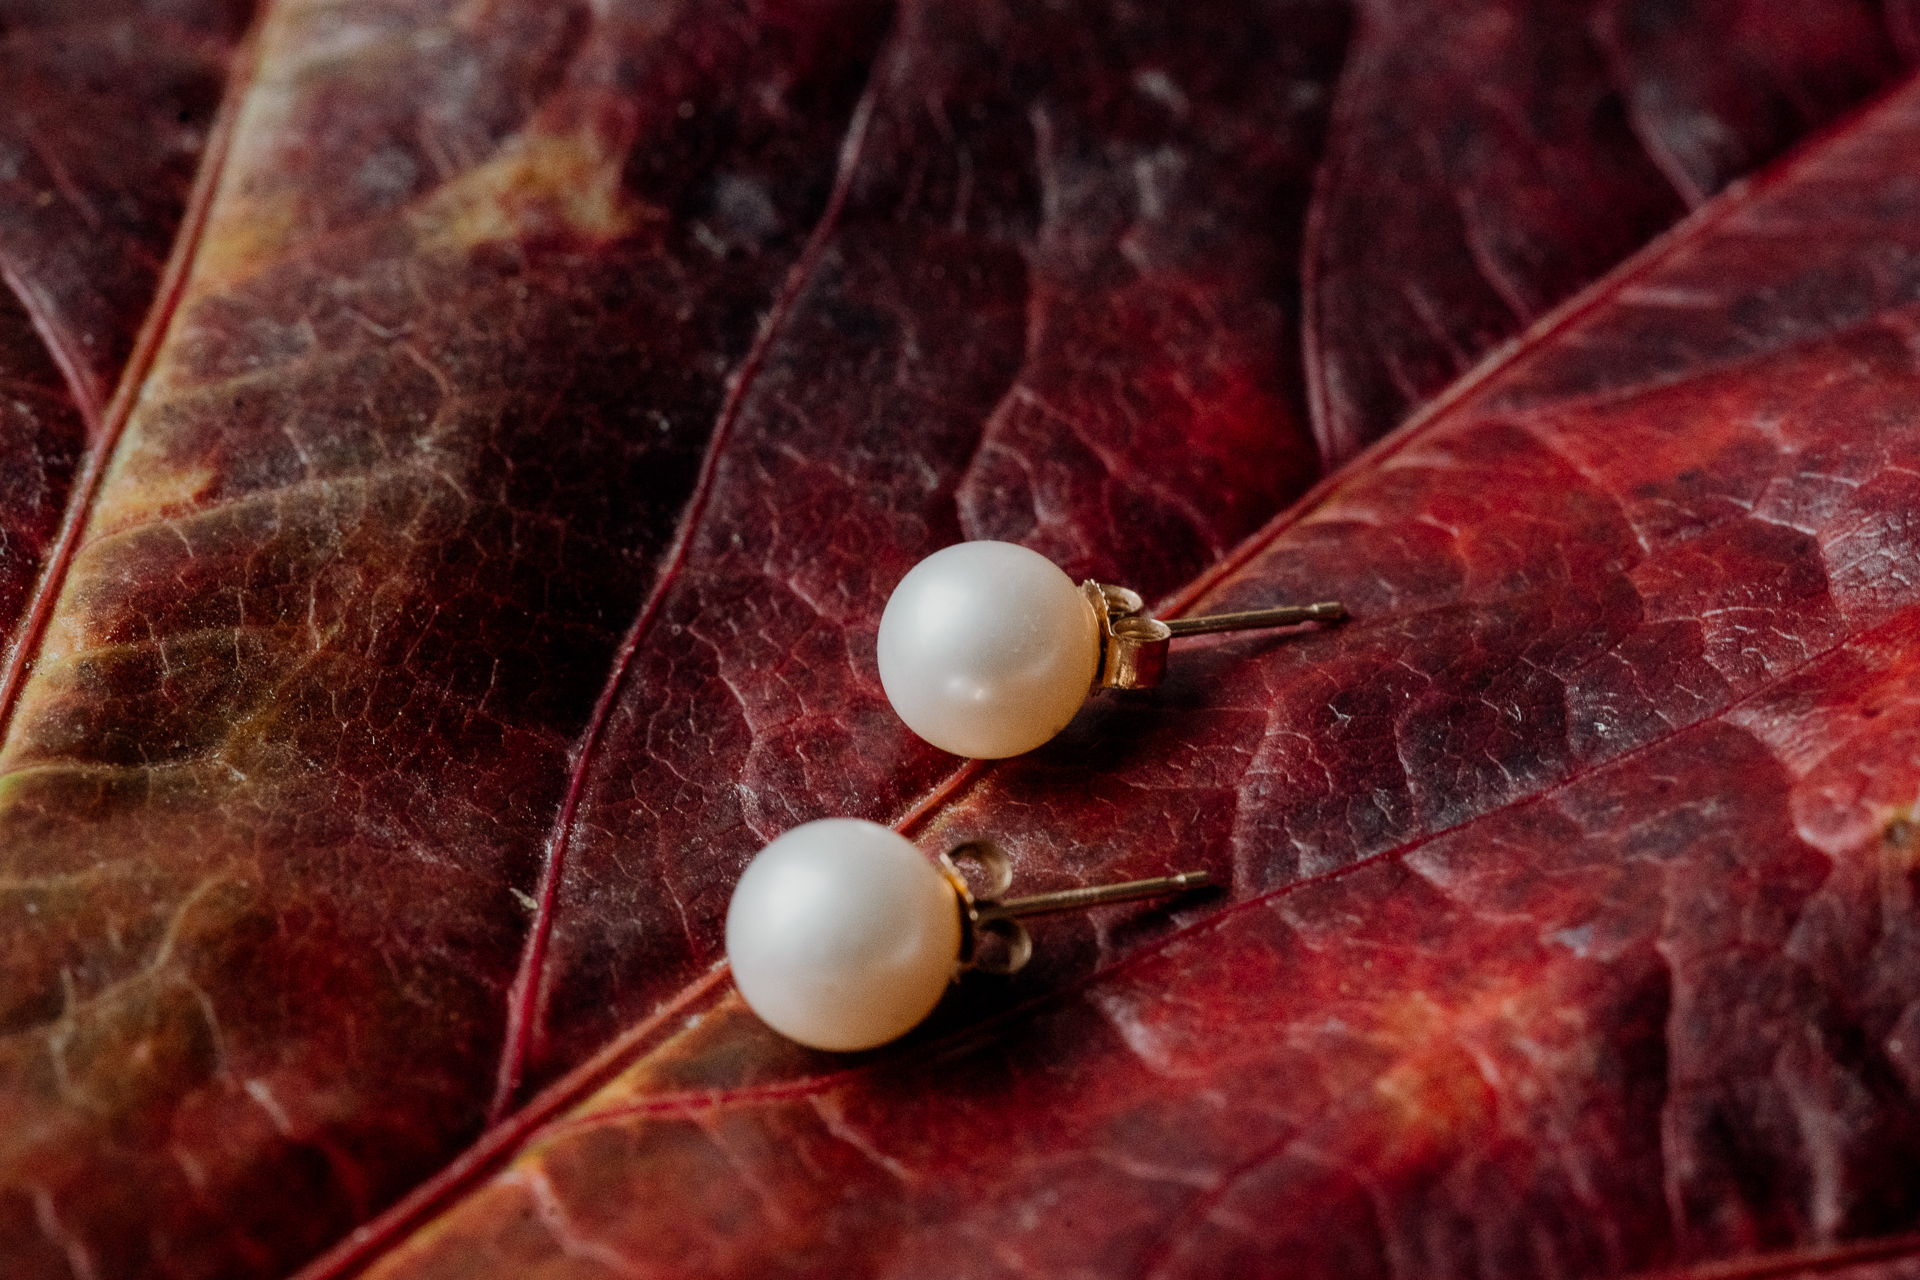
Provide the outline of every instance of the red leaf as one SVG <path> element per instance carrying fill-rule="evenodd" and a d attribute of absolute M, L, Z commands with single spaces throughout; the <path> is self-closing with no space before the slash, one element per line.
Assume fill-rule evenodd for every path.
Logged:
<path fill-rule="evenodd" d="M 3 519 L 0 602 L 16 655 L 0 680 L 5 1019 L 0 1049 L 0 1270 L 25 1275 L 260 1275 L 356 1269 L 525 1275 L 537 1265 L 741 1272 L 1560 1270 L 1585 1274 L 1853 1240 L 1894 1253 L 1919 1210 L 1894 1159 L 1913 1123 L 1906 659 L 1913 107 L 1897 103 L 1755 191 L 1726 199 L 1251 542 L 1316 475 L 1297 349 L 1303 254 L 1317 306 L 1404 239 L 1389 216 L 1327 229 L 1392 51 L 1339 0 L 1127 6 L 793 3 L 270 6 L 210 121 L 240 13 L 157 1 L 76 25 L 50 5 L 0 7 L 0 149 L 28 142 L 0 190 Z M 1050 924 L 1037 963 L 1012 984 L 970 983 L 910 1042 L 852 1061 L 779 1042 L 726 997 L 717 926 L 733 876 L 762 840 L 807 817 L 846 813 L 907 822 L 931 845 L 978 833 L 1008 841 L 1034 886 L 1198 861 L 1231 887 L 1213 897 Z M 872 628 L 891 582 L 927 549 L 982 535 L 1026 540 L 1069 568 L 1203 603 L 1343 593 L 1359 620 L 1316 636 L 1195 643 L 1166 689 L 1099 705 L 1041 754 L 959 773 L 892 718 L 872 676 Z M 1864 94 L 1893 67 L 1877 16 L 1840 4 L 1822 15 L 1750 5 L 1726 42 L 1605 5 L 1568 67 L 1605 49 L 1665 167 L 1706 189 Z M 1536 312 L 1617 259 L 1679 207 L 1608 117 L 1575 113 L 1501 154 L 1610 193 L 1609 155 L 1650 194 L 1611 241 L 1574 217 L 1552 228 L 1589 257 L 1517 254 L 1504 276 Z M 1470 45 L 1403 78 L 1441 105 L 1482 76 Z M 1487 226 L 1530 227 L 1524 187 L 1486 184 Z M 1521 84 L 1559 29 L 1488 45 Z M 1393 324 L 1334 331 L 1323 314 L 1308 371 Z M 1704 118 L 1737 142 L 1690 152 Z"/>
<path fill-rule="evenodd" d="M 1052 749 L 985 771 L 926 827 L 926 844 L 1004 838 L 1032 885 L 1207 866 L 1231 891 L 1166 910 L 1119 909 L 1047 928 L 1040 963 L 1007 989 L 976 984 L 905 1044 L 853 1061 L 784 1047 L 732 998 L 662 1028 L 668 1037 L 536 1134 L 514 1161 L 388 1253 L 371 1275 L 518 1275 L 579 1263 L 630 1274 L 1602 1274 L 1863 1241 L 1898 1251 L 1920 1208 L 1904 1155 L 1920 1129 L 1920 931 L 1914 920 L 1912 795 L 1920 784 L 1920 600 L 1905 567 L 1919 554 L 1920 209 L 1905 161 L 1920 145 L 1919 84 L 1759 188 L 1723 199 L 1250 545 L 1193 603 L 1227 608 L 1338 582 L 1357 616 L 1344 628 L 1290 641 L 1224 639 L 1198 649 L 1160 696 L 1102 706 Z"/>

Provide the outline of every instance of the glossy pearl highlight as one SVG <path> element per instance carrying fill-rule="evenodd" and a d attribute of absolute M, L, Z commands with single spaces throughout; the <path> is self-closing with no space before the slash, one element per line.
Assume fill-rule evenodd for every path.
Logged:
<path fill-rule="evenodd" d="M 773 841 L 749 865 L 736 886 L 726 921 L 726 948 L 736 983 L 751 1009 L 778 1032 L 806 1045 L 835 1052 L 872 1048 L 904 1034 L 931 1013 L 955 973 L 962 937 L 958 897 L 946 878 L 907 839 L 878 824 L 852 819 L 829 819 L 804 824 Z"/>
<path fill-rule="evenodd" d="M 1027 548 L 1003 542 L 977 541 L 952 545 L 922 560 L 896 587 L 883 613 L 878 636 L 878 663 L 883 687 L 896 712 L 912 731 L 937 747 L 965 757 L 999 758 L 1020 754 L 1044 744 L 1065 727 L 1083 703 L 1098 672 L 1101 640 L 1099 623 L 1084 593 L 1055 564 Z"/>

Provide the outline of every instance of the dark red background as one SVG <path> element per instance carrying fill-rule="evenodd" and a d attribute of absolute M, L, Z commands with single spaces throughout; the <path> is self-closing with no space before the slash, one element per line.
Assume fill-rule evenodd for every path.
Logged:
<path fill-rule="evenodd" d="M 1920 960 L 1914 903 L 1920 756 L 1920 373 L 1920 22 L 1906 0 L 1290 0 L 1157 3 L 233 3 L 0 3 L 0 919 L 0 1270 L 23 1276 L 1038 1275 L 1906 1275 L 1920 1246 Z M 899 823 L 926 848 L 991 836 L 1033 889 L 1204 865 L 1222 887 L 1178 902 L 1047 921 L 1019 979 L 968 981 L 907 1041 L 851 1059 L 780 1042 L 729 995 L 718 928 L 738 868 L 771 835 L 828 814 Z M 1162 690 L 1097 700 L 1056 743 L 1020 761 L 966 767 L 908 735 L 879 695 L 872 632 L 891 584 L 928 550 L 968 537 L 1006 537 L 1183 610 L 1340 596 L 1354 620 L 1334 630 L 1190 642 Z"/>

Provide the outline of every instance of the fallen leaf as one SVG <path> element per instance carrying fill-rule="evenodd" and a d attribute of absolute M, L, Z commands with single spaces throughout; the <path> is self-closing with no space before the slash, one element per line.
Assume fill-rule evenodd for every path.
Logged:
<path fill-rule="evenodd" d="M 41 69 L 0 89 L 71 190 L 22 167 L 0 187 L 4 383 L 7 672 L 0 680 L 0 908 L 10 922 L 0 1063 L 0 1260 L 40 1276 L 307 1275 L 620 1271 L 962 1274 L 1402 1270 L 1589 1273 L 1841 1247 L 1899 1253 L 1917 1207 L 1894 1158 L 1912 1131 L 1907 645 L 1914 90 L 1696 218 L 1441 396 L 1418 421 L 1289 509 L 1343 445 L 1309 414 L 1315 372 L 1399 327 L 1311 322 L 1399 223 L 1326 225 L 1414 43 L 1467 18 L 1529 17 L 1497 57 L 1408 73 L 1430 102 L 1529 85 L 1556 6 L 1352 11 L 1344 0 L 1166 5 L 309 3 L 268 5 L 245 42 L 238 5 L 0 12 L 0 53 Z M 848 1061 L 780 1042 L 728 997 L 718 929 L 733 876 L 767 837 L 827 813 L 902 822 L 930 847 L 978 834 L 1004 841 L 1034 887 L 1200 864 L 1228 887 L 1208 897 L 1048 923 L 1036 965 L 1009 984 L 968 983 L 907 1043 Z M 961 537 L 1006 537 L 1184 608 L 1342 594 L 1357 620 L 1316 634 L 1196 642 L 1157 694 L 1101 701 L 1044 752 L 991 770 L 959 766 L 898 726 L 872 673 L 873 628 L 888 588 L 920 554 Z M 1725 43 L 1621 5 L 1581 6 L 1580 53 L 1615 78 L 1619 117 L 1573 112 L 1506 161 L 1588 183 L 1616 152 L 1647 195 L 1625 221 L 1596 201 L 1553 227 L 1587 257 L 1516 253 L 1503 269 L 1529 310 L 1471 339 L 1447 379 L 1719 185 L 1887 81 L 1911 11 L 1750 5 Z M 1486 181 L 1482 225 L 1527 228 L 1525 190 Z M 100 129 L 72 123 L 106 54 L 119 58 Z"/>
<path fill-rule="evenodd" d="M 1920 1199 L 1906 1161 L 1920 1126 L 1920 931 L 1915 919 L 1913 795 L 1920 784 L 1920 589 L 1910 572 L 1920 540 L 1920 221 L 1906 160 L 1920 144 L 1920 83 L 1804 157 L 1712 205 L 1251 542 L 1184 605 L 1226 608 L 1338 581 L 1356 617 L 1344 627 L 1290 640 L 1220 639 L 1196 649 L 1160 696 L 1108 703 L 1047 750 L 981 771 L 919 828 L 931 847 L 985 835 L 1007 842 L 1030 884 L 1117 878 L 1199 864 L 1230 888 L 1217 898 L 1050 923 L 1037 965 L 1008 988 L 979 983 L 902 1045 L 852 1060 L 790 1049 L 714 986 L 607 1082 L 543 1125 L 509 1165 L 388 1246 L 374 1277 L 687 1273 L 707 1275 L 1600 1275 L 1755 1258 L 1752 1274 L 1879 1249 L 1906 1254 Z"/>

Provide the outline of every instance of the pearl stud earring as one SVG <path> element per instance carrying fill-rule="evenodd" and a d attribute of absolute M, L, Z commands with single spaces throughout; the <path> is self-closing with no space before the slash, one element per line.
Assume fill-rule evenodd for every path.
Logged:
<path fill-rule="evenodd" d="M 982 842 L 964 844 L 930 863 L 911 842 L 886 827 L 860 820 L 828 819 L 805 824 L 775 839 L 750 863 L 734 889 L 725 927 L 727 954 L 737 986 L 751 1009 L 775 1030 L 810 1047 L 843 1052 L 872 1048 L 905 1034 L 929 1015 L 950 982 L 967 969 L 1011 974 L 1025 965 L 1033 950 L 1021 917 L 1173 893 L 1208 884 L 1206 871 L 1007 899 L 1012 866 L 998 847 Z M 983 896 L 976 897 L 954 863 L 957 858 L 977 862 L 987 882 Z M 990 953 L 980 945 L 989 936 L 999 941 Z"/>
<path fill-rule="evenodd" d="M 1159 620 L 1146 614 L 1141 596 L 1129 589 L 1088 581 L 1077 587 L 1057 566 L 1031 550 L 1009 542 L 977 541 L 948 546 L 924 559 L 900 581 L 883 612 L 878 635 L 878 663 L 883 687 L 897 714 L 917 734 L 940 749 L 975 758 L 1001 758 L 1031 751 L 1058 734 L 1093 690 L 1149 688 L 1161 682 L 1171 639 L 1181 636 L 1343 619 L 1346 609 L 1336 601 L 1202 617 Z"/>

